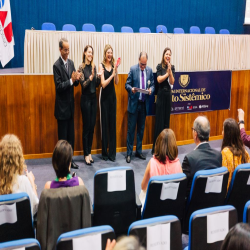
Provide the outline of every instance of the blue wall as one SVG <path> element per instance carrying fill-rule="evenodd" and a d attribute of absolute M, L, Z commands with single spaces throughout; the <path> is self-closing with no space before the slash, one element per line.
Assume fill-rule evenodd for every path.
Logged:
<path fill-rule="evenodd" d="M 138 32 L 139 28 L 143 26 L 149 27 L 153 33 L 158 24 L 163 24 L 167 27 L 169 32 L 173 32 L 173 27 L 180 27 L 184 28 L 185 32 L 189 34 L 189 28 L 194 25 L 200 27 L 202 34 L 206 26 L 210 26 L 214 27 L 217 34 L 221 28 L 229 29 L 232 34 L 242 34 L 247 32 L 247 28 L 243 27 L 245 11 L 245 0 L 148 0 L 119 0 L 109 0 L 105 1 L 97 0 L 53 0 L 49 1 L 27 0 L 10 0 L 12 15 L 13 29 L 15 41 L 15 56 L 6 66 L 6 68 L 19 67 L 23 67 L 24 63 L 24 43 L 25 29 L 29 29 L 33 27 L 40 30 L 42 22 L 53 22 L 56 26 L 58 31 L 62 29 L 63 24 L 68 23 L 74 24 L 79 31 L 84 23 L 93 23 L 96 27 L 97 31 L 100 31 L 102 24 L 107 23 L 113 24 L 115 31 L 120 32 L 121 26 L 131 26 L 134 30 L 134 32 Z"/>

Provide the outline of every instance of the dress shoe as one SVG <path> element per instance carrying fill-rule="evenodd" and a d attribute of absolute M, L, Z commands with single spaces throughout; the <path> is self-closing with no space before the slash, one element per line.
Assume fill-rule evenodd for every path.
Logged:
<path fill-rule="evenodd" d="M 71 168 L 74 169 L 79 169 L 79 166 L 72 160 L 71 164 Z"/>
<path fill-rule="evenodd" d="M 109 160 L 108 159 L 108 157 L 104 156 L 102 156 L 102 159 L 105 161 Z"/>
<path fill-rule="evenodd" d="M 115 162 L 115 158 L 108 157 L 109 160 L 113 162 Z"/>
<path fill-rule="evenodd" d="M 136 153 L 135 156 L 143 160 L 146 160 L 146 157 L 141 153 L 142 154 Z"/>
<path fill-rule="evenodd" d="M 127 155 L 126 158 L 126 162 L 129 163 L 131 162 L 131 156 Z"/>

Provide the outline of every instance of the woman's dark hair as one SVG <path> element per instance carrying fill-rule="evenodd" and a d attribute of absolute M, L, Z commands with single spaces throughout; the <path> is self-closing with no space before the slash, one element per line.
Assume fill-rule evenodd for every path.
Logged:
<path fill-rule="evenodd" d="M 155 152 L 155 158 L 158 159 L 161 163 L 165 164 L 166 162 L 166 155 L 169 159 L 170 160 L 174 160 L 177 158 L 178 154 L 178 148 L 177 148 L 175 135 L 172 129 L 164 129 L 157 138 L 155 148 L 154 154 Z"/>
<path fill-rule="evenodd" d="M 242 223 L 238 223 L 232 228 L 231 229 L 228 233 L 222 244 L 221 249 L 222 250 L 248 250 L 250 245 L 250 228 L 249 224 Z"/>
<path fill-rule="evenodd" d="M 166 65 L 164 60 L 164 56 L 167 51 L 171 51 L 170 52 L 172 56 L 172 52 L 170 48 L 168 47 L 166 47 L 163 52 L 162 57 L 161 63 L 162 67 L 162 68 L 166 68 Z"/>
<path fill-rule="evenodd" d="M 236 156 L 242 156 L 241 161 L 241 163 L 246 163 L 247 161 L 246 157 L 246 153 L 244 145 L 240 135 L 240 131 L 239 127 L 237 123 L 234 119 L 230 118 L 229 118 L 224 121 L 223 126 L 224 136 L 223 138 L 221 150 L 222 150 L 226 147 L 228 147 L 235 157 Z"/>
<path fill-rule="evenodd" d="M 71 146 L 67 141 L 63 140 L 59 140 L 56 145 L 53 152 L 52 160 L 52 164 L 58 178 L 63 178 L 67 176 L 70 172 L 69 167 L 72 160 L 73 151 Z"/>

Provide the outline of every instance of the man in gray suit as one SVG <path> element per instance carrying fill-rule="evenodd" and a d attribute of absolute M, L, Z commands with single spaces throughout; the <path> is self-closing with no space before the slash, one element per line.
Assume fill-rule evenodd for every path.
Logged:
<path fill-rule="evenodd" d="M 141 52 L 139 56 L 139 63 L 131 67 L 128 76 L 125 86 L 126 91 L 127 90 L 129 95 L 128 100 L 128 121 L 127 144 L 127 154 L 126 159 L 127 163 L 130 163 L 133 150 L 135 128 L 137 124 L 137 141 L 136 152 L 135 156 L 141 159 L 145 160 L 146 158 L 142 153 L 142 143 L 145 125 L 146 114 L 148 113 L 149 109 L 149 97 L 154 91 L 154 80 L 153 73 L 151 68 L 147 66 L 148 57 L 146 52 Z M 148 90 L 148 94 L 144 94 L 136 91 L 138 90 L 134 89 L 137 88 Z"/>
<path fill-rule="evenodd" d="M 69 44 L 66 38 L 62 38 L 59 42 L 59 48 L 61 55 L 58 60 L 54 63 L 53 68 L 54 80 L 56 92 L 55 109 L 54 114 L 58 124 L 58 140 L 65 140 L 69 142 L 74 150 L 74 86 L 78 86 L 81 73 L 75 71 L 74 64 L 72 60 L 68 59 L 69 53 Z M 72 158 L 72 162 L 71 167 L 77 169 L 79 168 Z"/>

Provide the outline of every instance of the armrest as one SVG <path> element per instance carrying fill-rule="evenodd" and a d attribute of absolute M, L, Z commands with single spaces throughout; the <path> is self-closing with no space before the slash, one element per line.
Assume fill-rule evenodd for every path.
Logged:
<path fill-rule="evenodd" d="M 141 218 L 141 213 L 142 205 L 138 195 L 136 193 L 136 220 L 140 220 Z"/>

